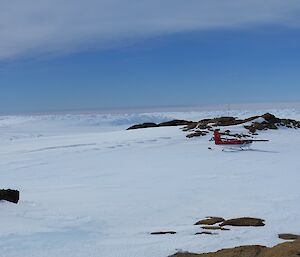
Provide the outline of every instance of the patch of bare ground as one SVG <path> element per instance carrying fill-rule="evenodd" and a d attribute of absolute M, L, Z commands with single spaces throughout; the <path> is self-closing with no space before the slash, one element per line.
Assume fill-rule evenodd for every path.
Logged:
<path fill-rule="evenodd" d="M 197 254 L 189 253 L 178 253 L 169 257 L 300 257 L 300 239 L 297 240 L 292 242 L 281 243 L 271 248 L 266 248 L 268 247 L 258 245 L 244 246 L 229 249 L 225 249 L 212 253 Z"/>
<path fill-rule="evenodd" d="M 281 239 L 286 240 L 291 240 L 300 239 L 300 235 L 290 234 L 280 234 L 277 236 Z"/>
<path fill-rule="evenodd" d="M 220 224 L 221 228 L 223 226 L 253 226 L 257 227 L 258 226 L 265 226 L 264 221 L 263 219 L 247 217 L 241 217 L 243 218 L 238 218 L 226 220 Z"/>
<path fill-rule="evenodd" d="M 157 232 L 152 232 L 151 235 L 164 235 L 171 234 L 172 235 L 177 233 L 174 231 L 159 231 Z"/>
<path fill-rule="evenodd" d="M 219 230 L 228 231 L 231 229 L 221 227 L 219 226 L 203 226 L 200 228 L 208 230 Z"/>
<path fill-rule="evenodd" d="M 205 219 L 200 220 L 193 225 L 214 225 L 218 223 L 224 222 L 226 220 L 221 217 L 208 217 Z"/>
<path fill-rule="evenodd" d="M 198 232 L 194 234 L 196 235 L 217 235 L 217 233 L 215 233 L 208 231 L 201 231 L 203 232 Z"/>

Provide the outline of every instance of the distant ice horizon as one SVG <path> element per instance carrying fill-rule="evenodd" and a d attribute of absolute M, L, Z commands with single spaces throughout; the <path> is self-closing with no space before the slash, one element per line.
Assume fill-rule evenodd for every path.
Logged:
<path fill-rule="evenodd" d="M 146 106 L 124 107 L 118 107 L 96 108 L 86 108 L 58 109 L 35 111 L 13 112 L 0 112 L 0 116 L 21 115 L 19 116 L 36 115 L 56 115 L 71 114 L 127 114 L 161 112 L 183 112 L 206 111 L 222 111 L 245 110 L 255 110 L 274 109 L 272 108 L 281 109 L 300 108 L 300 102 L 261 102 L 257 103 L 253 102 L 251 103 L 244 103 L 210 104 L 188 105 L 173 105 L 159 106 L 161 105 L 153 106 Z"/>

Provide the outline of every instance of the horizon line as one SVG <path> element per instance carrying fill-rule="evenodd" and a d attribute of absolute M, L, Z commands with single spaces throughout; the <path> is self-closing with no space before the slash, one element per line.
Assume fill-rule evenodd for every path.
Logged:
<path fill-rule="evenodd" d="M 142 106 L 114 107 L 92 108 L 83 108 L 81 109 L 77 108 L 67 109 L 47 110 L 35 111 L 13 112 L 7 112 L 1 113 L 0 111 L 0 116 L 13 116 L 50 115 L 64 115 L 71 114 L 69 115 L 100 114 L 127 114 L 155 112 L 181 112 L 204 111 L 219 111 L 224 110 L 228 111 L 239 110 L 244 109 L 244 110 L 267 109 L 282 108 L 280 109 L 296 108 L 300 108 L 300 101 L 296 102 L 261 102 L 239 103 L 230 103 L 212 104 L 190 105 L 166 105 L 146 106 Z"/>

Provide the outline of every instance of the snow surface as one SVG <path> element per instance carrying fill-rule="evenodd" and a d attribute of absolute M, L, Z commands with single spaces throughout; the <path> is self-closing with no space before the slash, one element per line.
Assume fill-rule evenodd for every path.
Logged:
<path fill-rule="evenodd" d="M 270 139 L 270 142 L 253 144 L 251 151 L 231 152 L 223 152 L 210 141 L 210 136 L 188 139 L 178 127 L 154 128 L 126 131 L 125 128 L 136 123 L 148 121 L 160 122 L 174 118 L 197 120 L 227 114 L 220 112 L 199 112 L 179 113 L 174 112 L 119 115 L 57 115 L 35 116 L 0 116 L 0 188 L 20 189 L 21 195 L 20 203 L 16 205 L 6 202 L 0 202 L 0 256 L 10 257 L 14 256 L 47 257 L 59 256 L 86 257 L 98 256 L 103 257 L 165 257 L 178 251 L 206 252 L 244 244 L 261 244 L 271 246 L 279 242 L 277 233 L 300 233 L 300 206 L 299 171 L 300 130 L 288 129 L 271 130 L 262 132 L 258 138 Z M 218 235 L 210 236 L 206 235 L 195 236 L 201 229 L 193 224 L 198 220 L 210 215 L 228 218 L 248 216 L 266 219 L 266 226 L 258 228 L 233 228 L 229 231 L 220 231 Z M 300 119 L 300 110 L 269 110 L 277 116 Z M 266 111 L 233 111 L 228 114 L 243 118 L 253 115 L 262 114 Z M 177 230 L 177 235 L 153 236 L 148 233 L 163 230 Z M 236 130 L 243 130 L 240 125 Z"/>

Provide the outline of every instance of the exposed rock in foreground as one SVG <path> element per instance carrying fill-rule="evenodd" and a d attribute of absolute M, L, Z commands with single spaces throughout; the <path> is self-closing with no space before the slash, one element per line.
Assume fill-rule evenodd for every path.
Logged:
<path fill-rule="evenodd" d="M 264 221 L 263 219 L 254 218 L 246 217 L 241 217 L 243 218 L 230 219 L 225 221 L 220 224 L 220 226 L 256 226 L 254 227 L 261 226 L 265 226 Z"/>
<path fill-rule="evenodd" d="M 198 232 L 194 234 L 196 235 L 217 235 L 219 234 L 208 231 L 201 231 L 203 232 Z"/>
<path fill-rule="evenodd" d="M 222 226 L 203 226 L 200 228 L 208 230 L 219 230 L 228 231 L 231 229 L 220 227 Z"/>
<path fill-rule="evenodd" d="M 176 232 L 174 231 L 162 231 L 158 232 L 152 232 L 151 235 L 161 235 L 172 234 L 176 234 Z"/>
<path fill-rule="evenodd" d="M 199 130 L 197 131 L 196 131 L 192 133 L 187 135 L 186 137 L 189 138 L 203 136 L 207 135 L 209 132 L 207 131 L 203 131 Z"/>
<path fill-rule="evenodd" d="M 200 220 L 193 225 L 214 225 L 218 223 L 220 223 L 226 220 L 220 217 L 210 217 L 206 219 Z"/>
<path fill-rule="evenodd" d="M 280 234 L 277 236 L 281 239 L 286 240 L 293 240 L 300 239 L 300 235 L 290 234 Z"/>
<path fill-rule="evenodd" d="M 300 239 L 293 242 L 288 242 L 280 244 L 271 248 L 268 248 L 264 246 L 255 245 L 249 246 L 243 246 L 230 249 L 224 249 L 214 253 L 197 254 L 187 253 L 178 253 L 169 257 L 300 257 Z"/>
<path fill-rule="evenodd" d="M 0 190 L 0 200 L 3 200 L 11 202 L 17 204 L 19 200 L 19 191 L 15 190 L 7 189 L 4 189 Z"/>

